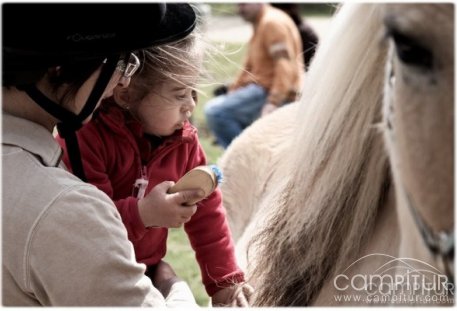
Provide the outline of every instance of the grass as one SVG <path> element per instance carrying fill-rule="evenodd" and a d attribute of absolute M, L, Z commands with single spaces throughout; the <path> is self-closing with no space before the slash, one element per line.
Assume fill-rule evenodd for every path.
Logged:
<path fill-rule="evenodd" d="M 199 102 L 194 112 L 192 123 L 198 128 L 200 142 L 207 156 L 208 164 L 215 164 L 223 152 L 222 148 L 213 144 L 214 139 L 207 128 L 203 110 L 204 106 L 208 100 L 212 98 L 213 90 L 220 85 L 234 79 L 240 70 L 245 51 L 245 47 L 238 44 L 222 44 L 214 43 L 217 52 L 206 59 L 205 69 L 210 76 L 202 80 L 213 81 L 213 83 L 202 83 L 199 89 L 203 92 L 199 95 Z M 201 281 L 201 277 L 200 270 L 195 258 L 195 254 L 191 247 L 188 239 L 184 231 L 181 227 L 180 229 L 170 229 L 167 245 L 167 254 L 164 260 L 170 263 L 178 275 L 188 282 L 195 297 L 197 302 L 201 306 L 208 306 L 209 298 Z"/>
<path fill-rule="evenodd" d="M 304 16 L 328 16 L 332 15 L 335 11 L 338 3 L 334 2 L 328 3 L 319 3 L 299 3 L 300 13 Z M 211 9 L 211 14 L 215 16 L 219 15 L 224 16 L 228 15 L 228 16 L 237 14 L 237 3 L 210 3 Z M 273 1 L 276 2 L 282 2 L 280 1 Z"/>

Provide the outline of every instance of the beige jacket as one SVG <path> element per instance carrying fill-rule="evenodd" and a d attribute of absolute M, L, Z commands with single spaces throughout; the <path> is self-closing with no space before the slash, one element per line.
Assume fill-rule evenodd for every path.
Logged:
<path fill-rule="evenodd" d="M 3 231 L 2 266 L 2 304 L 9 306 L 195 306 L 195 301 L 186 283 L 182 282 L 176 283 L 172 288 L 166 300 L 144 274 L 145 266 L 136 263 L 133 248 L 127 237 L 127 233 L 116 208 L 109 198 L 95 187 L 82 182 L 59 166 L 62 151 L 50 133 L 39 125 L 26 120 L 3 114 L 3 146 L 2 150 L 3 178 L 2 226 Z"/>

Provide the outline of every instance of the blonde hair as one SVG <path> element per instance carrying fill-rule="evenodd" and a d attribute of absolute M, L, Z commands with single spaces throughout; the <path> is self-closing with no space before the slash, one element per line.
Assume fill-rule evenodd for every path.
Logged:
<path fill-rule="evenodd" d="M 134 76 L 131 81 L 129 88 L 134 100 L 141 100 L 152 90 L 162 83 L 170 80 L 193 87 L 190 82 L 195 80 L 200 74 L 202 69 L 203 55 L 204 50 L 202 46 L 201 35 L 198 30 L 194 30 L 191 34 L 180 40 L 166 45 L 156 46 L 141 50 L 137 53 L 142 64 L 139 71 Z"/>

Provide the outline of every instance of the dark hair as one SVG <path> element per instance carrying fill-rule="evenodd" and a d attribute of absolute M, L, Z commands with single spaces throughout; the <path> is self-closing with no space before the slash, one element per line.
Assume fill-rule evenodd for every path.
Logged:
<path fill-rule="evenodd" d="M 64 84 L 68 84 L 68 87 L 63 99 L 67 98 L 69 96 L 74 96 L 78 90 L 93 73 L 102 65 L 103 61 L 102 59 L 98 60 L 91 60 L 83 62 L 75 62 L 60 66 L 58 70 L 58 74 L 50 75 L 49 80 L 54 90 L 55 90 Z"/>
<path fill-rule="evenodd" d="M 293 21 L 297 27 L 299 31 L 302 43 L 304 62 L 303 62 L 305 70 L 309 68 L 311 61 L 314 56 L 316 48 L 318 44 L 319 40 L 318 36 L 312 27 L 301 17 L 300 12 L 300 8 L 298 3 L 271 3 L 272 6 L 277 8 L 285 12 Z"/>

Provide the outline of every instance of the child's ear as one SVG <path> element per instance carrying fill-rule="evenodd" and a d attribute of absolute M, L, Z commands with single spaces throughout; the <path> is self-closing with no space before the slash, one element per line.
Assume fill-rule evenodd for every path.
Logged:
<path fill-rule="evenodd" d="M 130 96 L 127 88 L 120 86 L 116 86 L 116 87 L 114 90 L 113 94 L 115 101 L 118 105 L 127 109 L 130 105 Z"/>

